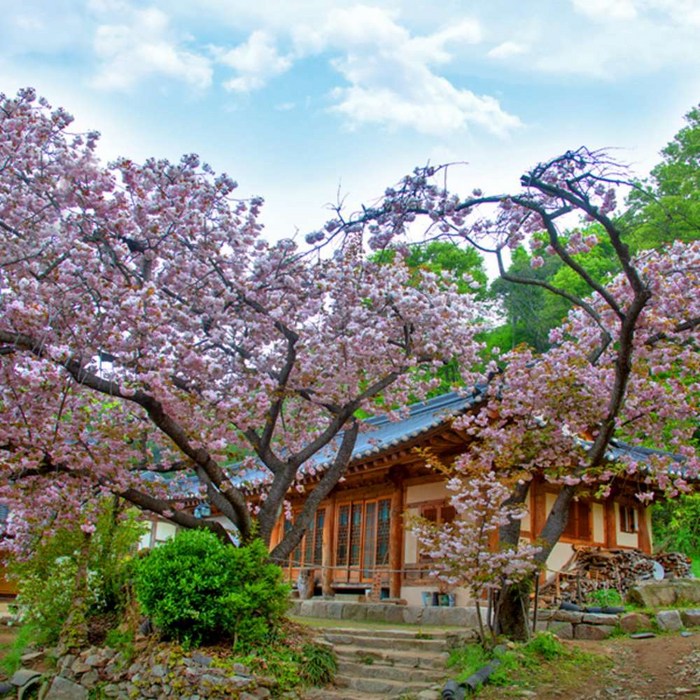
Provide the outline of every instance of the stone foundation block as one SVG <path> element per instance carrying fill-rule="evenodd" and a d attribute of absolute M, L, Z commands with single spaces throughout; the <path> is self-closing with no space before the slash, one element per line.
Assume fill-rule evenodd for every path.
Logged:
<path fill-rule="evenodd" d="M 682 620 L 685 626 L 690 627 L 696 626 L 700 626 L 700 609 L 692 609 L 690 610 L 681 610 L 681 616 Z"/>
<path fill-rule="evenodd" d="M 574 639 L 597 640 L 607 639 L 615 630 L 615 626 L 596 624 L 588 624 L 582 623 L 574 627 Z"/>
<path fill-rule="evenodd" d="M 569 622 L 559 621 L 550 621 L 547 630 L 561 639 L 574 639 L 573 624 Z"/>
<path fill-rule="evenodd" d="M 665 610 L 657 613 L 656 617 L 656 621 L 660 629 L 664 631 L 679 631 L 683 626 L 681 616 L 678 610 Z"/>
<path fill-rule="evenodd" d="M 640 613 L 630 613 L 623 616 L 620 620 L 620 627 L 623 632 L 630 634 L 650 629 L 652 625 L 652 621 L 647 615 Z"/>

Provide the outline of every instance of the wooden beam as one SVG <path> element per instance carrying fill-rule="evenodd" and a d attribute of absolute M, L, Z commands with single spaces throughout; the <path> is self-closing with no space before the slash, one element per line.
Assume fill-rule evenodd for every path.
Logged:
<path fill-rule="evenodd" d="M 336 512 L 336 498 L 333 496 L 323 504 L 326 510 L 324 522 L 322 545 L 322 592 L 324 596 L 329 596 L 333 594 L 333 584 L 334 562 L 333 553 Z"/>
<path fill-rule="evenodd" d="M 615 504 L 614 499 L 611 497 L 605 500 L 604 509 L 605 541 L 605 548 L 612 549 L 617 547 L 617 522 Z"/>
<path fill-rule="evenodd" d="M 647 517 L 649 510 L 648 508 L 638 508 L 637 514 L 639 527 L 638 538 L 638 546 L 640 550 L 646 554 L 652 554 L 651 538 L 648 526 Z"/>
<path fill-rule="evenodd" d="M 401 593 L 403 558 L 403 543 L 404 525 L 403 521 L 404 503 L 404 492 L 403 483 L 400 477 L 396 477 L 394 481 L 394 488 L 391 499 L 389 554 L 389 563 L 390 573 L 389 577 L 390 597 L 399 598 Z"/>

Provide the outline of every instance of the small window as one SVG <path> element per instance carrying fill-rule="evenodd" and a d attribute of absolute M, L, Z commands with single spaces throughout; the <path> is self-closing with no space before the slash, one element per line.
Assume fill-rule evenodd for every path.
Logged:
<path fill-rule="evenodd" d="M 639 529 L 638 514 L 638 509 L 634 507 L 621 505 L 619 508 L 620 522 L 620 531 L 626 533 L 637 533 Z"/>
<path fill-rule="evenodd" d="M 439 525 L 444 524 L 448 524 L 454 521 L 456 517 L 456 512 L 453 506 L 443 502 L 444 503 L 427 503 L 421 506 L 420 515 L 428 521 Z M 419 561 L 424 562 L 433 560 L 427 551 L 419 551 Z"/>

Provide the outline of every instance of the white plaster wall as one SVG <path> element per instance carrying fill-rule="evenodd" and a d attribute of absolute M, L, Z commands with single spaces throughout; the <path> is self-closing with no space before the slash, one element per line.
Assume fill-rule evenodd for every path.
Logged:
<path fill-rule="evenodd" d="M 604 508 L 603 504 L 597 503 L 593 503 L 592 506 L 593 534 L 593 538 L 594 542 L 601 543 L 605 542 L 605 533 Z"/>
<path fill-rule="evenodd" d="M 545 493 L 545 518 L 548 516 L 555 502 L 556 498 L 556 494 L 552 493 Z"/>
<path fill-rule="evenodd" d="M 156 529 L 154 535 L 154 544 L 166 540 L 172 539 L 177 532 L 177 528 L 173 523 L 158 520 L 156 523 Z"/>
<path fill-rule="evenodd" d="M 574 552 L 572 545 L 567 543 L 558 542 L 554 547 L 547 560 L 546 565 L 546 577 L 548 581 L 553 578 L 556 572 L 560 570 L 570 559 L 573 556 Z"/>
<path fill-rule="evenodd" d="M 526 512 L 525 516 L 521 519 L 521 529 L 523 530 L 530 531 L 532 526 L 531 517 L 529 507 L 530 502 L 529 498 L 526 498 L 525 503 L 526 508 Z"/>
<path fill-rule="evenodd" d="M 403 561 L 407 564 L 413 564 L 417 563 L 418 551 L 418 543 L 416 537 L 408 530 L 404 528 L 404 544 Z M 404 515 L 405 520 L 413 516 L 419 515 L 419 508 L 407 508 Z"/>
<path fill-rule="evenodd" d="M 431 483 L 408 486 L 406 490 L 406 503 L 409 508 L 413 504 L 445 499 L 450 493 L 447 489 L 443 481 Z"/>

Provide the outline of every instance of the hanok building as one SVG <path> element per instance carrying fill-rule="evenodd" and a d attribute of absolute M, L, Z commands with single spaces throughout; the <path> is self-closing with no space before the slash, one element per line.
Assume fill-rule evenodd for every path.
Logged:
<path fill-rule="evenodd" d="M 435 523 L 450 522 L 455 516 L 443 475 L 428 466 L 424 457 L 426 449 L 447 464 L 464 450 L 467 438 L 453 427 L 453 419 L 477 405 L 482 397 L 477 393 L 471 397 L 451 393 L 411 406 L 405 419 L 393 422 L 384 417 L 368 419 L 369 429 L 358 436 L 352 459 L 344 476 L 318 508 L 313 525 L 289 560 L 286 570 L 290 581 L 295 582 L 302 570 L 310 573 L 315 589 L 325 594 L 356 593 L 379 589 L 382 597 L 405 599 L 409 605 L 420 605 L 426 594 L 437 591 L 436 580 L 430 576 L 431 559 L 404 525 L 407 515 L 420 515 Z M 607 548 L 636 548 L 651 554 L 650 513 L 634 496 L 634 486 L 633 482 L 619 488 L 607 499 L 581 498 L 572 503 L 567 527 L 546 563 L 550 576 L 572 558 L 575 545 L 589 545 Z M 521 537 L 534 540 L 542 529 L 559 489 L 540 476 L 533 479 L 526 503 L 528 513 L 522 522 Z M 153 544 L 171 535 L 175 527 L 168 523 L 154 522 L 148 541 Z M 611 450 L 611 459 L 632 451 L 637 458 L 645 459 L 652 450 L 615 446 Z M 307 490 L 312 489 L 325 456 L 319 455 L 314 466 L 317 476 L 306 476 L 304 483 Z M 275 546 L 284 535 L 285 523 L 282 519 L 273 533 L 271 546 Z M 302 497 L 294 492 L 289 494 L 293 512 L 302 506 Z M 458 606 L 467 602 L 467 591 L 457 590 L 455 594 Z"/>

